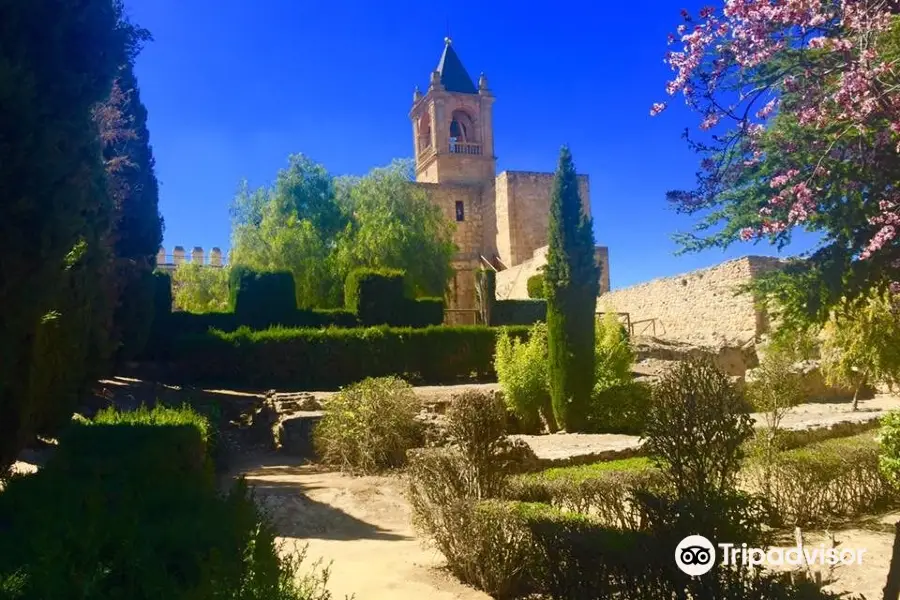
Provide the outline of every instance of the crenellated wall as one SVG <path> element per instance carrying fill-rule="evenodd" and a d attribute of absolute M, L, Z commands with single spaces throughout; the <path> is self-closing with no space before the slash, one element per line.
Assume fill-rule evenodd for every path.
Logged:
<path fill-rule="evenodd" d="M 212 248 L 207 256 L 202 247 L 193 247 L 189 255 L 183 246 L 175 246 L 172 251 L 172 254 L 167 254 L 164 247 L 159 248 L 156 259 L 157 267 L 162 270 L 167 271 L 174 271 L 178 265 L 184 263 L 197 264 L 214 267 L 223 267 L 230 262 L 230 252 L 226 263 L 225 258 L 221 249 L 217 247 Z"/>

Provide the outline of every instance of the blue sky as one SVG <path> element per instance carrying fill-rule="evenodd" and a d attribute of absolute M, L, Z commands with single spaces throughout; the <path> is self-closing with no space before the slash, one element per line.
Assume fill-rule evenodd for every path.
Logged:
<path fill-rule="evenodd" d="M 675 257 L 671 233 L 690 229 L 692 220 L 674 214 L 663 197 L 668 189 L 691 186 L 698 161 L 680 138 L 683 127 L 698 123 L 677 99 L 665 114 L 651 119 L 649 106 L 664 99 L 666 35 L 679 21 L 679 9 L 700 3 L 666 0 L 645 3 L 569 2 L 528 10 L 519 2 L 455 3 L 294 0 L 127 0 L 132 18 L 153 33 L 155 39 L 138 58 L 137 68 L 161 185 L 160 207 L 166 221 L 165 246 L 229 247 L 228 204 L 243 177 L 254 187 L 269 183 L 291 153 L 305 153 L 335 174 L 359 174 L 413 153 L 408 113 L 415 85 L 425 89 L 442 50 L 449 20 L 454 47 L 474 80 L 483 70 L 495 95 L 495 146 L 499 170 L 553 171 L 561 144 L 569 143 L 579 172 L 590 175 L 596 242 L 609 246 L 613 289 L 690 270 L 747 254 L 775 254 L 769 245 L 746 245 Z M 788 250 L 794 253 L 809 249 L 809 237 Z"/>

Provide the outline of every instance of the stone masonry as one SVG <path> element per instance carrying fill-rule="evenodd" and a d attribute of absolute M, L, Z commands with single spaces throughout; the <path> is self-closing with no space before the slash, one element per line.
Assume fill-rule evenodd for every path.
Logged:
<path fill-rule="evenodd" d="M 475 86 L 456 54 L 449 39 L 445 39 L 444 51 L 437 69 L 432 73 L 428 90 L 424 95 L 416 88 L 410 113 L 416 161 L 416 183 L 456 226 L 454 241 L 458 250 L 453 262 L 455 276 L 449 289 L 448 308 L 472 311 L 476 308 L 475 289 L 475 272 L 483 267 L 498 271 L 498 282 L 518 278 L 526 270 L 539 267 L 535 262 L 536 252 L 547 245 L 547 234 L 553 174 L 507 170 L 497 175 L 492 123 L 494 98 L 483 73 Z M 580 196 L 586 212 L 590 215 L 590 184 L 586 174 L 579 177 Z M 598 256 L 605 257 L 605 283 L 608 290 L 608 250 L 598 247 Z"/>
<path fill-rule="evenodd" d="M 737 287 L 749 283 L 760 274 L 782 267 L 781 259 L 756 256 L 747 256 L 708 268 L 672 277 L 657 279 L 631 287 L 602 294 L 598 300 L 598 310 L 629 313 L 631 321 L 655 320 L 657 338 L 694 343 L 720 345 L 724 343 L 740 345 L 753 341 L 769 331 L 769 320 L 764 311 L 756 306 L 749 294 L 737 294 Z M 638 323 L 635 327 L 636 335 L 651 334 L 650 323 Z"/>

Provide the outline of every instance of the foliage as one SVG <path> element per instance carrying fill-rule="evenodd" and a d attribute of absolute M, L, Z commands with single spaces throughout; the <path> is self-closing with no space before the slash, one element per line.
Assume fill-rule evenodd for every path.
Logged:
<path fill-rule="evenodd" d="M 344 290 L 346 309 L 357 313 L 361 323 L 365 326 L 385 325 L 397 325 L 404 320 L 405 304 L 404 281 L 405 275 L 403 271 L 395 270 L 355 269 L 348 275 Z"/>
<path fill-rule="evenodd" d="M 223 312 L 229 310 L 229 268 L 215 268 L 192 263 L 182 263 L 176 267 L 173 277 L 174 305 L 178 310 L 201 314 L 213 312 Z"/>
<path fill-rule="evenodd" d="M 734 488 L 735 479 L 743 457 L 743 444 L 753 433 L 752 419 L 742 411 L 743 399 L 728 377 L 709 360 L 694 360 L 680 363 L 663 375 L 653 391 L 653 395 L 645 426 L 644 446 L 665 474 L 677 497 L 700 501 L 721 496 Z"/>
<path fill-rule="evenodd" d="M 512 325 L 531 325 L 538 322 L 546 321 L 547 315 L 547 302 L 543 300 L 495 300 L 491 315 L 491 324 L 495 326 Z"/>
<path fill-rule="evenodd" d="M 596 320 L 595 353 L 595 370 L 594 387 L 595 393 L 613 387 L 627 385 L 633 382 L 633 367 L 635 359 L 635 354 L 630 344 L 627 332 L 618 320 L 615 314 L 608 312 L 601 318 Z"/>
<path fill-rule="evenodd" d="M 549 380 L 554 415 L 559 426 L 571 432 L 584 430 L 587 425 L 593 383 L 596 298 L 599 292 L 599 267 L 595 259 L 592 218 L 584 211 L 579 193 L 574 164 L 568 148 L 563 147 L 553 185 L 549 221 L 549 248 L 544 275 L 547 300 L 547 314 L 549 353 Z"/>
<path fill-rule="evenodd" d="M 447 433 L 450 441 L 461 453 L 467 467 L 465 471 L 466 477 L 471 479 L 470 489 L 474 490 L 476 499 L 494 497 L 499 494 L 505 480 L 504 464 L 501 457 L 507 445 L 506 432 L 506 411 L 503 402 L 496 394 L 467 391 L 453 397 L 446 414 L 447 424 Z"/>
<path fill-rule="evenodd" d="M 0 470 L 5 470 L 42 421 L 49 421 L 40 412 L 51 406 L 38 392 L 27 390 L 31 382 L 45 378 L 67 378 L 77 388 L 92 377 L 81 370 L 95 362 L 84 357 L 97 352 L 97 362 L 105 358 L 106 330 L 91 329 L 90 319 L 105 320 L 99 304 L 89 302 L 103 293 L 98 284 L 105 248 L 100 245 L 108 226 L 111 202 L 105 190 L 101 149 L 90 109 L 108 96 L 119 66 L 126 63 L 136 30 L 122 18 L 121 4 L 108 0 L 94 0 L 77 3 L 13 3 L 6 7 L 0 27 L 0 111 L 4 116 L 0 129 L 0 186 L 4 195 L 0 259 L 0 333 Z M 45 350 L 35 346 L 39 337 L 48 341 L 55 333 L 44 326 L 53 320 L 62 326 L 75 354 L 70 359 L 61 355 L 67 347 L 56 348 L 61 357 L 34 364 Z M 85 260 L 76 266 L 66 257 L 88 244 Z M 74 289 L 78 295 L 67 296 Z"/>
<path fill-rule="evenodd" d="M 887 480 L 879 473 L 879 446 L 872 432 L 855 436 L 833 439 L 778 453 L 770 457 L 760 457 L 750 461 L 747 469 L 748 485 L 767 490 L 766 494 L 780 523 L 787 526 L 828 525 L 836 519 L 859 516 L 884 503 L 888 496 Z"/>
<path fill-rule="evenodd" d="M 603 388 L 596 385 L 592 398 L 592 404 L 589 422 L 590 431 L 626 434 L 631 435 L 639 435 L 643 433 L 652 395 L 652 387 L 645 382 L 632 382 Z"/>
<path fill-rule="evenodd" d="M 256 271 L 240 265 L 231 268 L 229 285 L 232 309 L 237 317 L 246 323 L 253 325 L 265 323 L 288 323 L 297 310 L 297 301 L 295 295 L 295 288 L 292 274 L 288 271 Z"/>
<path fill-rule="evenodd" d="M 528 297 L 532 299 L 545 299 L 544 282 L 544 278 L 543 274 L 539 273 L 528 278 L 527 283 L 527 289 Z"/>
<path fill-rule="evenodd" d="M 272 526 L 261 517 L 242 481 L 222 497 L 197 454 L 202 452 L 202 419 L 188 409 L 157 409 L 129 415 L 102 412 L 99 422 L 76 426 L 61 439 L 58 450 L 38 474 L 12 480 L 0 498 L 0 522 L 5 527 L 0 543 L 0 582 L 15 573 L 20 589 L 11 598 L 184 599 L 301 600 L 329 600 L 324 585 L 328 573 L 319 571 L 295 580 L 295 570 L 304 557 L 303 553 L 281 559 Z"/>
<path fill-rule="evenodd" d="M 892 411 L 883 417 L 881 421 L 882 426 L 878 437 L 880 448 L 879 465 L 882 476 L 895 488 L 900 487 L 900 412 Z"/>
<path fill-rule="evenodd" d="M 232 236 L 233 262 L 259 270 L 290 270 L 294 275 L 299 305 L 304 308 L 340 307 L 343 299 L 342 288 L 349 273 L 356 268 L 401 269 L 408 273 L 411 296 L 443 296 L 451 274 L 450 261 L 454 252 L 451 225 L 443 216 L 437 206 L 427 201 L 424 191 L 410 184 L 406 165 L 398 162 L 358 179 L 336 180 L 320 165 L 301 155 L 289 156 L 289 167 L 278 173 L 274 187 L 251 191 L 244 182 L 232 205 Z"/>
<path fill-rule="evenodd" d="M 505 497 L 523 502 L 538 502 L 550 504 L 566 511 L 591 515 L 601 524 L 622 529 L 639 530 L 645 525 L 646 517 L 634 494 L 640 491 L 663 491 L 662 476 L 648 458 L 640 457 L 594 463 L 580 466 L 552 468 L 539 472 L 515 476 L 509 482 Z"/>
<path fill-rule="evenodd" d="M 521 340 L 511 336 L 506 328 L 502 328 L 498 334 L 494 364 L 501 390 L 508 409 L 516 415 L 523 424 L 525 431 L 533 432 L 539 429 L 542 416 L 551 425 L 555 423 L 550 402 L 548 379 L 547 334 L 546 324 L 538 322 L 531 327 L 527 340 Z"/>
<path fill-rule="evenodd" d="M 828 384 L 847 385 L 855 389 L 853 409 L 857 407 L 859 391 L 870 382 L 884 382 L 892 384 L 900 380 L 900 316 L 896 295 L 887 290 L 873 290 L 870 294 L 856 302 L 846 303 L 835 311 L 825 328 L 826 337 L 822 352 L 823 358 L 823 368 Z"/>
<path fill-rule="evenodd" d="M 475 271 L 475 288 L 476 298 L 480 319 L 480 323 L 489 325 L 493 323 L 492 311 L 496 301 L 496 272 L 492 269 L 486 269 L 482 268 Z"/>
<path fill-rule="evenodd" d="M 119 345 L 117 360 L 120 362 L 133 360 L 145 350 L 153 334 L 155 311 L 156 278 L 150 269 L 134 269 L 126 267 L 117 277 L 121 290 L 119 307 L 117 307 L 114 320 L 117 324 L 117 332 Z"/>
<path fill-rule="evenodd" d="M 684 44 L 667 56 L 676 76 L 667 87 L 669 94 L 683 92 L 688 103 L 704 119 L 699 127 L 713 135 L 687 139 L 703 158 L 695 190 L 669 192 L 669 197 L 681 212 L 699 215 L 698 234 L 678 238 L 687 251 L 731 244 L 739 240 L 764 240 L 783 248 L 797 227 L 820 234 L 820 244 L 807 260 L 793 262 L 785 272 L 767 275 L 757 288 L 765 299 L 777 302 L 784 318 L 796 324 L 823 323 L 844 297 L 854 299 L 890 281 L 900 250 L 897 237 L 898 209 L 897 185 L 900 166 L 896 150 L 900 132 L 900 105 L 895 101 L 900 51 L 900 24 L 893 3 L 789 0 L 775 4 L 742 0 L 726 3 L 725 11 L 705 7 L 697 20 L 684 10 L 684 24 L 668 40 Z M 650 113 L 659 113 L 665 105 L 656 103 Z"/>
<path fill-rule="evenodd" d="M 349 472 L 375 473 L 405 464 L 407 450 L 421 444 L 422 428 L 416 417 L 421 407 L 421 403 L 410 385 L 402 380 L 391 377 L 367 379 L 344 389 L 328 402 L 325 414 L 314 430 L 314 443 L 323 462 Z"/>
<path fill-rule="evenodd" d="M 421 328 L 271 329 L 256 331 L 242 328 L 230 333 L 215 331 L 180 336 L 173 340 L 170 355 L 173 371 L 185 381 L 219 385 L 234 385 L 264 389 L 289 387 L 295 389 L 333 389 L 371 377 L 395 375 L 427 384 L 441 384 L 490 379 L 494 374 L 493 361 L 497 333 L 495 329 L 479 326 L 441 327 Z M 517 335 L 526 336 L 527 329 L 511 329 Z"/>

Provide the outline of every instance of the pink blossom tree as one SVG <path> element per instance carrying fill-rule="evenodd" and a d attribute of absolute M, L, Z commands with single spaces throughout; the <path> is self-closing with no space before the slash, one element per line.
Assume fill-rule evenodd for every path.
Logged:
<path fill-rule="evenodd" d="M 821 233 L 821 243 L 809 258 L 762 282 L 758 290 L 798 318 L 822 322 L 839 298 L 900 279 L 900 74 L 900 0 L 726 0 L 721 8 L 706 7 L 695 17 L 682 10 L 682 22 L 668 38 L 673 48 L 665 58 L 675 74 L 665 89 L 672 96 L 681 95 L 689 107 L 700 115 L 700 139 L 686 132 L 689 145 L 703 156 L 695 189 L 667 194 L 680 212 L 699 216 L 697 232 L 678 236 L 685 251 L 725 245 L 738 241 L 764 240 L 783 248 L 797 227 Z M 650 108 L 652 116 L 662 113 L 667 105 L 659 101 Z"/>

